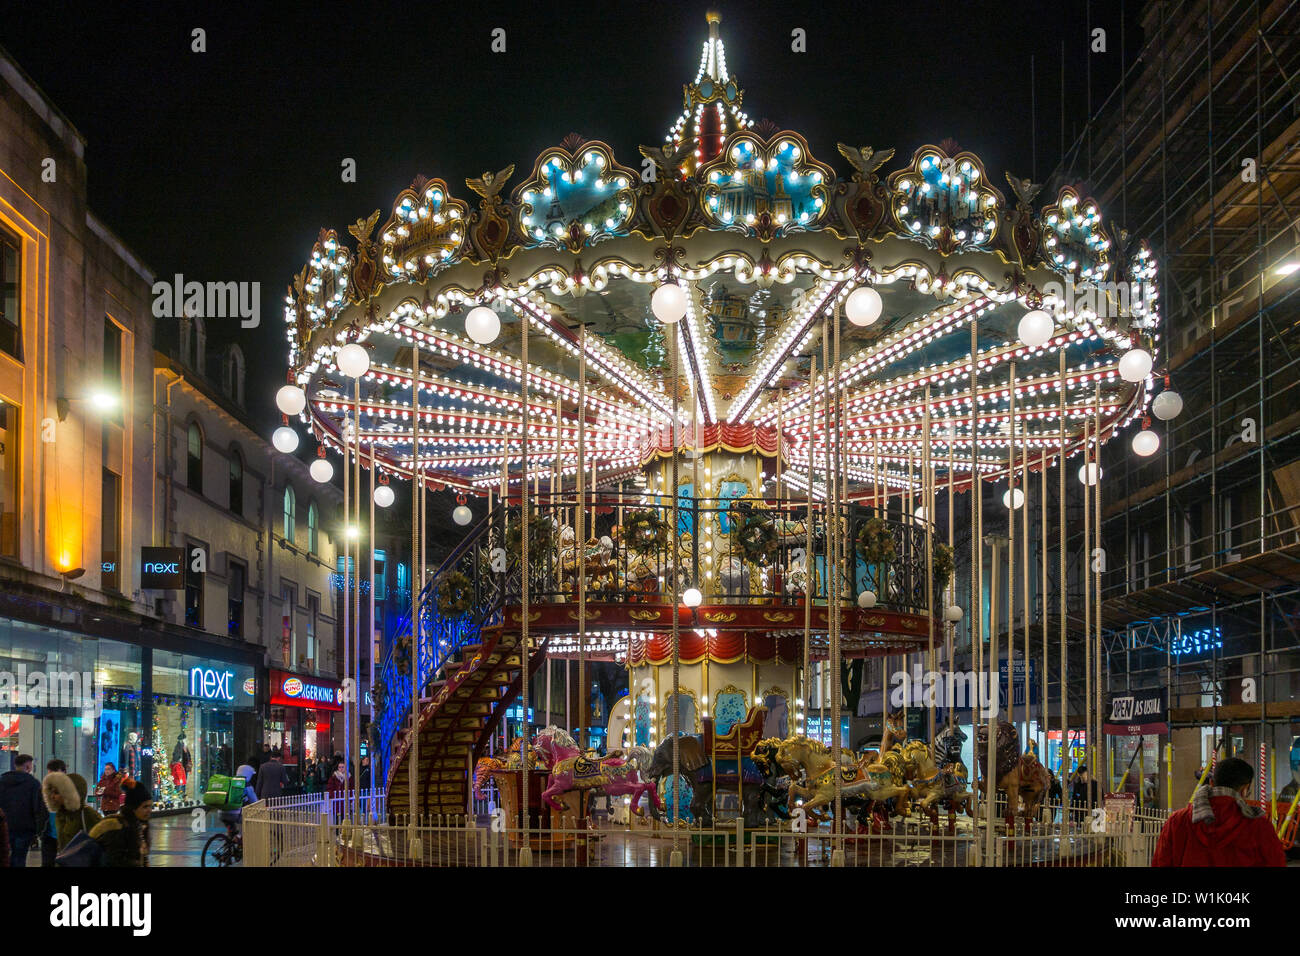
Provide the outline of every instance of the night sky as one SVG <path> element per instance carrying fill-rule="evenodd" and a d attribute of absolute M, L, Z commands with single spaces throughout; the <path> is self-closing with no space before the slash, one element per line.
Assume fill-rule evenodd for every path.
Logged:
<path fill-rule="evenodd" d="M 950 137 L 980 155 L 1000 189 L 1004 170 L 1044 178 L 1061 154 L 1061 51 L 1064 46 L 1066 140 L 1087 115 L 1089 58 L 1094 106 L 1106 97 L 1121 77 L 1121 20 L 1130 57 L 1140 44 L 1137 2 L 981 2 L 482 4 L 327 4 L 259 10 L 250 5 L 40 4 L 0 19 L 0 42 L 86 138 L 90 205 L 159 276 L 262 282 L 262 327 L 255 331 L 209 327 L 210 340 L 239 336 L 250 361 L 249 408 L 267 433 L 274 424 L 272 397 L 284 374 L 283 294 L 322 226 L 344 227 L 378 207 L 386 220 L 394 196 L 418 174 L 443 178 L 466 201 L 476 201 L 463 179 L 516 163 L 515 187 L 538 153 L 571 132 L 609 142 L 623 163 L 639 166 L 638 143 L 658 145 L 680 110 L 682 85 L 695 77 L 708 9 L 719 9 L 729 69 L 745 89 L 745 112 L 805 134 L 817 157 L 848 173 L 835 142 L 898 148 L 892 170 L 922 144 Z M 1092 26 L 1108 30 L 1108 53 L 1089 54 L 1089 5 Z M 339 164 L 346 156 L 357 160 L 357 183 L 342 183 Z M 507 30 L 507 52 L 489 52 L 493 27 Z M 791 30 L 806 29 L 808 53 L 791 52 Z M 207 53 L 191 53 L 191 30 L 206 29 Z M 1037 109 L 1031 116 L 1030 57 L 1036 57 Z M 1031 167 L 1037 121 L 1037 174 Z"/>

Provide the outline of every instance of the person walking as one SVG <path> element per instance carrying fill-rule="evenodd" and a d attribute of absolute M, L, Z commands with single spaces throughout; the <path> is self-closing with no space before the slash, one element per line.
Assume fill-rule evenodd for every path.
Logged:
<path fill-rule="evenodd" d="M 1152 862 L 1152 867 L 1205 867 L 1286 866 L 1286 853 L 1264 810 L 1246 803 L 1245 796 L 1255 780 L 1254 768 L 1241 758 L 1229 757 L 1220 760 L 1214 770 L 1213 783 L 1196 789 L 1190 805 L 1171 814 L 1160 832 Z"/>
<path fill-rule="evenodd" d="M 53 814 L 50 814 L 47 819 L 47 826 L 41 836 L 41 868 L 50 868 L 55 866 L 58 847 L 56 824 Z M 46 774 L 57 772 L 65 773 L 67 769 L 65 762 L 58 758 L 52 758 L 46 763 Z"/>
<path fill-rule="evenodd" d="M 10 865 L 10 849 L 8 827 L 6 818 L 2 810 L 0 812 L 0 868 L 8 868 Z"/>
<path fill-rule="evenodd" d="M 0 776 L 0 808 L 7 820 L 11 867 L 26 867 L 29 850 L 49 825 L 49 815 L 41 797 L 41 786 L 34 774 L 34 758 L 29 754 L 20 754 L 14 759 L 13 769 Z"/>
<path fill-rule="evenodd" d="M 150 792 L 143 782 L 128 779 L 123 782 L 122 804 L 117 813 L 102 820 L 92 828 L 89 835 L 104 849 L 104 865 L 111 867 L 144 867 L 148 866 L 149 842 L 149 829 L 148 822 L 152 808 L 152 800 Z"/>
<path fill-rule="evenodd" d="M 99 809 L 103 815 L 108 815 L 116 812 L 120 808 L 121 794 L 121 777 L 113 763 L 108 762 L 97 784 L 96 793 L 99 798 Z"/>
<path fill-rule="evenodd" d="M 273 751 L 270 760 L 259 768 L 256 786 L 256 795 L 258 799 L 269 799 L 283 795 L 287 778 L 285 769 L 277 753 Z"/>
<path fill-rule="evenodd" d="M 86 800 L 88 787 L 85 779 L 80 774 L 69 774 L 59 771 L 50 771 L 43 780 L 41 787 L 44 801 L 53 822 L 56 836 L 55 855 L 64 849 L 77 833 L 90 830 L 103 819 L 99 812 L 87 806 Z"/>

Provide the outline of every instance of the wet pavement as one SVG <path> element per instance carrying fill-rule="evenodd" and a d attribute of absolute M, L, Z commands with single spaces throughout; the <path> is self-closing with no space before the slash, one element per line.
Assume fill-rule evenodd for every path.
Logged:
<path fill-rule="evenodd" d="M 201 829 L 195 832 L 193 815 L 185 813 L 151 817 L 149 867 L 200 867 L 203 847 L 211 836 L 225 830 L 224 825 L 219 823 L 215 812 L 208 814 Z M 41 858 L 39 847 L 34 847 L 28 857 L 28 866 L 39 867 Z"/>

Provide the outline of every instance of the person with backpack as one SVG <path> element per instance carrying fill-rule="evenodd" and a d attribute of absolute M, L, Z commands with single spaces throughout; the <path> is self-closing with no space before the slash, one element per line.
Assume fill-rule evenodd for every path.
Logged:
<path fill-rule="evenodd" d="M 152 796 L 147 786 L 142 782 L 127 779 L 122 785 L 123 793 L 122 804 L 117 813 L 104 819 L 90 831 L 90 837 L 98 843 L 103 851 L 103 864 L 112 867 L 144 867 L 148 866 L 149 838 L 148 820 L 152 810 Z"/>
<path fill-rule="evenodd" d="M 88 832 L 103 819 L 99 812 L 89 807 L 86 802 L 88 787 L 86 780 L 79 774 L 70 774 L 59 771 L 50 771 L 44 778 L 41 785 L 44 802 L 54 823 L 56 842 L 56 855 L 64 850 L 79 832 Z"/>
<path fill-rule="evenodd" d="M 1241 758 L 1229 757 L 1220 760 L 1214 770 L 1213 785 L 1202 786 L 1195 791 L 1190 804 L 1171 815 L 1160 832 L 1152 862 L 1152 867 L 1257 866 L 1286 866 L 1285 852 L 1265 811 L 1246 802 L 1245 797 L 1255 779 L 1254 768 Z"/>

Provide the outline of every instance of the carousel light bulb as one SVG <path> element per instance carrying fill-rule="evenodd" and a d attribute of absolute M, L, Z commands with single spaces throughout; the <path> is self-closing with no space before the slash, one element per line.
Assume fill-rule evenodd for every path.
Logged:
<path fill-rule="evenodd" d="M 1032 348 L 1036 348 L 1046 343 L 1050 338 L 1054 328 L 1053 321 L 1051 315 L 1042 309 L 1036 309 L 1026 313 L 1020 320 L 1018 326 L 1018 337 L 1023 344 Z"/>
<path fill-rule="evenodd" d="M 1132 449 L 1138 456 L 1147 457 L 1152 455 L 1159 449 L 1160 441 L 1158 434 L 1150 429 L 1145 429 L 1135 434 L 1132 440 Z"/>
<path fill-rule="evenodd" d="M 921 522 L 927 520 L 928 511 L 925 505 L 919 505 L 914 512 L 914 517 Z"/>
<path fill-rule="evenodd" d="M 1179 393 L 1170 389 L 1166 389 L 1156 396 L 1152 404 L 1152 412 L 1158 419 L 1167 421 L 1177 417 L 1183 409 L 1183 399 Z"/>
<path fill-rule="evenodd" d="M 309 473 L 314 480 L 320 483 L 328 483 L 333 477 L 334 468 L 331 462 L 326 458 L 317 458 L 311 464 L 309 468 Z"/>
<path fill-rule="evenodd" d="M 274 430 L 272 437 L 272 445 L 279 451 L 283 453 L 293 453 L 299 446 L 299 436 L 294 429 L 286 425 L 281 425 Z"/>
<path fill-rule="evenodd" d="M 1143 381 L 1150 372 L 1153 362 L 1151 354 L 1140 347 L 1135 347 L 1127 351 L 1119 360 L 1119 372 L 1122 379 L 1131 383 L 1137 383 Z"/>
<path fill-rule="evenodd" d="M 875 606 L 877 599 L 875 592 L 868 590 L 864 590 L 858 596 L 857 602 L 859 607 L 863 609 L 868 609 Z"/>
<path fill-rule="evenodd" d="M 1022 490 L 1017 488 L 1007 490 L 1002 497 L 1002 501 L 1005 507 L 1009 509 L 1014 508 L 1020 508 L 1024 503 L 1024 494 Z"/>
<path fill-rule="evenodd" d="M 865 327 L 874 324 L 881 316 L 883 309 L 883 303 L 880 295 L 872 286 L 862 286 L 852 290 L 845 303 L 845 312 L 850 322 L 856 326 Z"/>
<path fill-rule="evenodd" d="M 501 332 L 501 324 L 499 316 L 490 308 L 480 305 L 470 310 L 465 319 L 465 330 L 470 339 L 479 344 L 489 344 L 495 341 Z"/>
<path fill-rule="evenodd" d="M 275 400 L 278 410 L 286 415 L 292 416 L 301 413 L 306 405 L 306 396 L 304 390 L 295 384 L 286 384 L 277 391 Z"/>
<path fill-rule="evenodd" d="M 471 509 L 465 505 L 458 505 L 452 512 L 453 521 L 458 525 L 463 526 L 468 525 L 472 520 L 473 515 Z"/>
<path fill-rule="evenodd" d="M 962 620 L 964 614 L 963 609 L 958 605 L 954 604 L 947 607 L 944 612 L 944 620 L 950 623 L 956 623 Z"/>
<path fill-rule="evenodd" d="M 687 309 L 687 297 L 685 289 L 678 284 L 669 282 L 662 285 L 653 292 L 651 299 L 651 305 L 653 313 L 662 323 L 669 324 L 678 322 L 685 316 Z"/>
<path fill-rule="evenodd" d="M 682 604 L 689 608 L 697 608 L 702 602 L 702 594 L 699 589 L 693 587 L 685 590 L 682 595 Z"/>
<path fill-rule="evenodd" d="M 395 493 L 391 486 L 385 484 L 376 486 L 373 493 L 373 499 L 375 504 L 383 509 L 389 507 L 394 503 L 395 497 Z"/>
<path fill-rule="evenodd" d="M 336 363 L 339 369 L 343 374 L 353 378 L 359 378 L 368 371 L 370 364 L 369 355 L 366 349 L 358 343 L 349 343 L 338 350 L 336 357 Z"/>
<path fill-rule="evenodd" d="M 1096 485 L 1101 476 L 1100 468 L 1096 462 L 1089 462 L 1081 466 L 1078 471 L 1078 480 L 1083 484 L 1090 486 Z"/>

